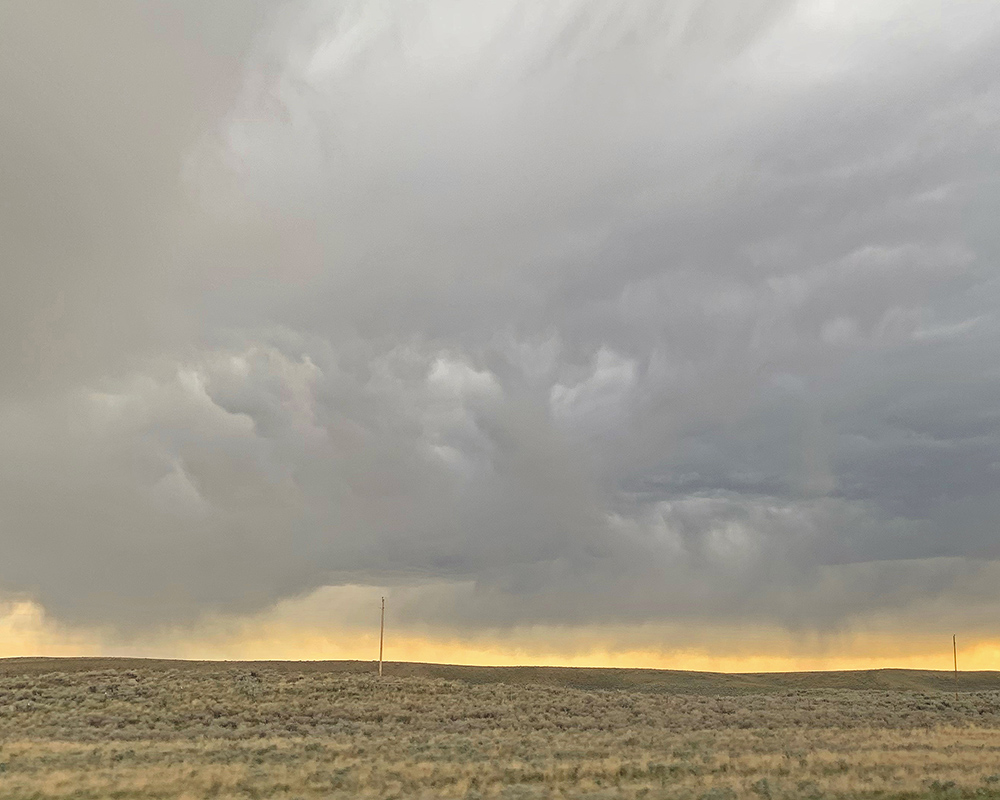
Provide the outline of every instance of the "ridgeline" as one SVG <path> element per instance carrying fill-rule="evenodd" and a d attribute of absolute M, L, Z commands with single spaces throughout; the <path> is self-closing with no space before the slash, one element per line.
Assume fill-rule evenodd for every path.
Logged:
<path fill-rule="evenodd" d="M 957 681 L 953 672 L 903 669 L 756 673 L 723 673 L 631 668 L 594 668 L 530 666 L 498 667 L 399 662 L 384 662 L 385 678 L 419 678 L 461 681 L 473 684 L 549 685 L 570 688 L 720 695 L 837 689 L 885 691 L 971 691 L 1000 690 L 1000 671 L 959 671 Z M 89 657 L 67 658 L 27 657 L 0 659 L 0 676 L 87 672 L 111 670 L 128 671 L 170 670 L 211 672 L 250 671 L 309 674 L 316 673 L 377 673 L 377 664 L 371 661 L 200 661 L 157 659 Z"/>

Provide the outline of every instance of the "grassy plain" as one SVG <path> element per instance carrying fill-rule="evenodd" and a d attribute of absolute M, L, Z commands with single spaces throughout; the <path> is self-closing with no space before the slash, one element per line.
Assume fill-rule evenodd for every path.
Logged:
<path fill-rule="evenodd" d="M 120 798 L 471 798 L 475 797 L 684 798 L 711 800 L 802 798 L 1000 798 L 1000 673 L 962 674 L 957 700 L 949 674 L 909 671 L 727 675 L 662 671 L 460 667 L 391 663 L 380 681 L 369 662 L 225 663 L 89 659 L 13 659 L 0 662 L 0 798 Z"/>

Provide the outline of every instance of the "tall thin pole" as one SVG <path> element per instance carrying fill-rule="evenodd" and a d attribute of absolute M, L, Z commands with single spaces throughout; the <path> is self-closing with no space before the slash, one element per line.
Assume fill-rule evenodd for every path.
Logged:
<path fill-rule="evenodd" d="M 957 635 L 953 633 L 953 646 L 954 666 L 955 688 L 955 699 L 958 700 L 958 680 L 957 657 Z"/>
<path fill-rule="evenodd" d="M 383 671 L 383 649 L 384 627 L 385 603 L 384 595 L 381 599 L 381 610 L 380 633 L 379 658 L 379 666 L 378 671 L 379 677 L 382 677 Z"/>

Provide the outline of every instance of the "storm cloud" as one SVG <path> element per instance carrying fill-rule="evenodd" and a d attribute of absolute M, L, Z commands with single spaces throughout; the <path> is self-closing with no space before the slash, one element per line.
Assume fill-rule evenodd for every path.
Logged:
<path fill-rule="evenodd" d="M 412 621 L 460 628 L 702 621 L 823 630 L 937 601 L 1000 604 L 987 587 L 1000 555 L 1000 239 L 995 222 L 1000 196 L 1000 8 L 993 2 L 766 0 L 390 1 L 8 4 L 0 12 L 2 255 L 0 306 L 0 592 L 33 599 L 62 622 L 140 630 L 191 622 L 206 614 L 249 614 L 327 586 L 447 587 L 399 611 Z"/>

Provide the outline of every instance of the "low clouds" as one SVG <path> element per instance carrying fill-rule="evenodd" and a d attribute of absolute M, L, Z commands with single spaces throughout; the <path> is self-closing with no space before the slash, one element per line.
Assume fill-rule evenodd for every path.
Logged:
<path fill-rule="evenodd" d="M 205 615 L 254 613 L 327 586 L 387 586 L 422 599 L 399 610 L 406 623 L 464 630 L 534 625 L 741 623 L 816 632 L 976 595 L 998 559 L 1000 417 L 998 241 L 992 226 L 998 186 L 1000 12 L 985 0 L 943 10 L 936 3 L 704 2 L 492 1 L 475 9 L 449 0 L 393 4 L 316 2 L 190 10 L 190 26 L 159 4 L 114 19 L 82 14 L 77 35 L 42 8 L 5 11 L 25 62 L 45 56 L 48 71 L 4 70 L 21 112 L 3 122 L 15 145 L 2 161 L 8 222 L 4 238 L 3 379 L 0 383 L 0 590 L 38 602 L 59 621 L 139 631 L 191 622 Z"/>

